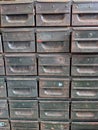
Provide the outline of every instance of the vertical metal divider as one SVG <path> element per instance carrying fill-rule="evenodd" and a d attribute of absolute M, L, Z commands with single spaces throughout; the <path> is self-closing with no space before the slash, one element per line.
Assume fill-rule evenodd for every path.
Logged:
<path fill-rule="evenodd" d="M 38 126 L 39 130 L 40 130 L 40 113 L 39 100 L 39 74 L 38 69 L 39 71 L 38 64 L 38 59 L 37 46 L 37 35 L 36 30 L 37 30 L 36 17 L 36 1 L 34 1 L 34 5 L 35 15 L 34 17 L 35 21 L 35 27 L 34 25 L 35 31 L 35 51 L 36 57 L 37 71 L 37 89 L 38 95 L 37 99 L 38 105 Z"/>

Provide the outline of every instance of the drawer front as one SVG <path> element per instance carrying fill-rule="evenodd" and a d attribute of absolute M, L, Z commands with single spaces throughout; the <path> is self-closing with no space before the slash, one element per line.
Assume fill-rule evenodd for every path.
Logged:
<path fill-rule="evenodd" d="M 96 130 L 98 129 L 98 122 L 72 122 L 72 126 L 71 124 L 72 127 L 71 130 L 81 130 L 79 129 L 88 130 L 93 130 L 91 129 Z"/>
<path fill-rule="evenodd" d="M 24 120 L 25 121 L 21 120 L 11 120 L 11 126 L 12 130 L 24 130 L 22 129 L 27 130 L 27 129 L 30 130 L 38 130 L 39 126 L 38 127 L 38 122 L 34 121 L 30 121 Z"/>
<path fill-rule="evenodd" d="M 4 78 L 0 78 L 0 98 L 5 97 L 7 96 L 6 89 L 6 83 Z"/>
<path fill-rule="evenodd" d="M 66 13 L 57 14 L 53 14 L 49 13 L 51 14 L 37 14 L 36 17 L 36 25 L 39 26 L 70 26 L 70 15 L 68 13 L 64 14 Z"/>
<path fill-rule="evenodd" d="M 52 128 L 55 130 L 69 130 L 69 123 L 67 122 L 53 122 L 49 121 L 51 122 L 47 121 L 49 122 L 41 122 L 41 130 L 50 130 Z"/>
<path fill-rule="evenodd" d="M 8 118 L 8 105 L 6 100 L 0 100 L 0 118 Z"/>
<path fill-rule="evenodd" d="M 56 14 L 63 13 L 67 12 L 65 13 L 70 13 L 71 6 L 71 2 L 66 1 L 64 2 L 50 2 L 47 1 L 43 2 L 37 2 L 36 5 L 36 13 L 39 14 L 43 13 L 44 14 L 49 14 L 50 13 L 51 14 Z"/>
<path fill-rule="evenodd" d="M 36 119 L 38 118 L 38 105 L 37 101 L 27 100 L 12 100 L 14 101 L 10 100 L 9 103 L 10 101 L 10 117 L 13 119 L 33 119 L 31 120 Z"/>
<path fill-rule="evenodd" d="M 68 79 L 56 78 L 51 79 L 53 78 L 49 79 L 51 78 L 40 78 L 39 83 L 39 96 L 45 98 L 43 97 L 48 98 L 62 98 L 63 97 L 68 98 L 69 96 L 69 80 Z"/>
<path fill-rule="evenodd" d="M 98 19 L 97 20 L 98 14 L 98 2 L 92 2 L 94 3 L 90 2 L 86 3 L 84 2 L 80 2 L 82 3 L 74 3 L 73 5 L 73 9 L 72 14 L 73 12 L 72 20 L 73 18 L 72 23 L 72 24 L 76 26 L 81 26 L 79 25 L 83 26 L 87 25 L 92 26 L 93 25 L 97 25 Z"/>
<path fill-rule="evenodd" d="M 0 75 L 5 75 L 4 64 L 4 60 L 2 55 L 0 55 Z"/>
<path fill-rule="evenodd" d="M 78 28 L 74 28 L 72 34 L 72 40 L 71 51 L 73 52 L 77 52 L 81 53 L 90 52 L 91 54 L 91 52 L 95 53 L 98 52 L 98 46 L 97 48 L 98 40 L 98 28 L 92 28 L 94 27 L 88 28 L 89 27 L 84 28 L 80 28 L 76 27 Z"/>
<path fill-rule="evenodd" d="M 85 101 L 84 102 L 82 101 L 78 102 L 72 102 L 71 109 L 72 112 L 71 115 L 72 120 L 97 120 L 98 118 L 98 102 L 96 101 L 87 101 L 89 102 Z"/>
<path fill-rule="evenodd" d="M 68 76 L 69 74 L 70 57 L 67 55 L 53 55 L 49 54 L 51 55 L 39 55 L 38 62 L 39 60 L 39 75 L 61 75 L 59 76 L 63 75 Z"/>
<path fill-rule="evenodd" d="M 40 101 L 40 118 L 43 120 L 68 120 L 69 118 L 69 109 L 68 102 L 60 101 L 45 101 L 47 102 L 43 101 Z"/>
<path fill-rule="evenodd" d="M 0 130 L 10 130 L 10 125 L 8 120 L 0 120 Z"/>
<path fill-rule="evenodd" d="M 8 96 L 11 97 L 16 98 L 20 97 L 18 98 L 23 97 L 27 97 L 25 98 L 30 97 L 37 97 L 38 94 L 37 89 L 37 83 L 36 79 L 32 78 L 27 78 L 29 77 L 26 78 L 22 77 L 24 78 L 21 77 L 19 78 L 7 78 L 7 82 L 8 92 Z"/>
<path fill-rule="evenodd" d="M 0 34 L 0 53 L 2 53 L 2 39 Z"/>
<path fill-rule="evenodd" d="M 78 99 L 81 98 L 94 99 L 98 99 L 98 86 L 97 88 L 98 84 L 98 79 L 93 79 L 87 78 L 89 79 L 85 78 L 79 79 L 77 78 L 72 80 L 71 91 L 72 89 L 71 97 L 74 98 Z"/>
<path fill-rule="evenodd" d="M 34 26 L 35 25 L 34 20 L 34 15 L 32 14 L 7 14 L 5 15 L 1 15 L 1 26 L 4 27 L 8 27 L 21 26 Z"/>
<path fill-rule="evenodd" d="M 69 52 L 69 45 L 70 33 L 70 29 L 68 28 L 62 29 L 64 28 L 58 29 L 50 28 L 52 29 L 41 29 L 37 30 L 37 51 L 40 52 Z"/>
<path fill-rule="evenodd" d="M 20 55 L 16 54 L 18 55 L 14 54 L 16 55 L 7 55 L 5 56 L 6 68 L 6 74 L 9 75 L 36 75 L 36 70 L 37 72 L 36 65 L 36 56 L 33 54 L 18 54 Z"/>
<path fill-rule="evenodd" d="M 97 76 L 98 74 L 98 66 L 97 68 L 98 64 L 98 55 L 93 55 L 95 56 L 91 55 L 80 55 L 76 56 L 78 55 L 73 55 L 72 60 L 72 75 L 75 76 Z"/>

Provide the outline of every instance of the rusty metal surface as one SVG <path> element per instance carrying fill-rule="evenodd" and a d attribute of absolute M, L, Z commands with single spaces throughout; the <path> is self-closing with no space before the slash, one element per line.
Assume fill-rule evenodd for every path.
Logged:
<path fill-rule="evenodd" d="M 6 70 L 6 74 L 9 75 L 36 75 L 37 71 L 36 60 L 36 55 L 34 54 L 12 54 L 14 55 L 10 54 L 7 54 L 5 57 Z"/>
<path fill-rule="evenodd" d="M 70 28 L 57 28 L 59 29 L 55 28 L 44 29 L 46 28 L 42 29 L 37 29 L 36 34 L 37 32 L 36 36 L 37 34 L 37 52 L 54 52 L 52 53 L 57 52 L 69 52 L 70 40 Z"/>
<path fill-rule="evenodd" d="M 4 120 L 0 119 L 0 129 L 3 130 L 10 130 L 10 125 L 8 120 Z"/>

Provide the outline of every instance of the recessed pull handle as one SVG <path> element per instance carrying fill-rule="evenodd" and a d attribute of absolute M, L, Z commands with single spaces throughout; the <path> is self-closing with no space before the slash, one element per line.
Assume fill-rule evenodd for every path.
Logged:
<path fill-rule="evenodd" d="M 92 22 L 90 21 L 94 22 L 95 21 L 93 20 L 98 21 L 98 14 L 78 14 L 78 19 L 81 21 L 87 21 L 90 22 L 88 21 Z"/>
<path fill-rule="evenodd" d="M 16 14 L 14 15 L 6 15 L 6 21 L 9 23 L 25 23 L 26 22 L 28 18 L 28 14 L 19 14 L 21 15 L 17 14 L 19 15 Z"/>
<path fill-rule="evenodd" d="M 63 115 L 59 112 L 45 112 L 45 115 L 48 117 L 62 117 Z"/>
<path fill-rule="evenodd" d="M 29 110 L 30 111 L 26 110 L 24 111 L 22 110 L 20 111 L 15 111 L 15 115 L 20 116 L 32 116 L 30 115 L 34 114 L 34 112 Z"/>
<path fill-rule="evenodd" d="M 63 71 L 62 67 L 58 66 L 44 66 L 42 67 L 44 72 L 47 73 L 62 73 Z"/>
<path fill-rule="evenodd" d="M 41 20 L 46 23 L 49 22 L 47 23 L 56 22 L 60 22 L 64 19 L 65 15 L 66 14 L 42 14 L 41 16 Z"/>
<path fill-rule="evenodd" d="M 44 90 L 44 94 L 50 96 L 48 95 L 53 96 L 61 96 L 62 94 L 63 93 L 59 91 L 61 90 Z"/>
<path fill-rule="evenodd" d="M 85 97 L 89 96 L 93 97 L 96 96 L 96 92 L 92 91 L 94 92 L 87 90 L 83 91 L 78 91 L 75 93 L 79 96 L 84 96 Z"/>
<path fill-rule="evenodd" d="M 29 95 L 31 90 L 30 88 L 17 88 L 13 90 L 13 94 L 18 95 Z"/>
<path fill-rule="evenodd" d="M 12 42 L 8 42 L 8 47 L 12 50 L 18 49 L 21 50 L 25 49 L 30 48 L 30 42 L 24 41 L 25 42 L 21 41 L 18 42 L 16 41 Z"/>
<path fill-rule="evenodd" d="M 76 115 L 78 118 L 91 118 L 95 116 L 94 113 L 90 112 L 77 112 Z"/>

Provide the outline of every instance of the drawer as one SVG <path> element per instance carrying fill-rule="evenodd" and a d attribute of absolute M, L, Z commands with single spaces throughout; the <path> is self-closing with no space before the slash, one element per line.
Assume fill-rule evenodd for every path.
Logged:
<path fill-rule="evenodd" d="M 5 97 L 7 96 L 6 89 L 6 84 L 5 79 L 0 77 L 0 98 Z"/>
<path fill-rule="evenodd" d="M 48 1 L 37 1 L 36 6 L 36 22 L 37 26 L 69 26 L 70 24 L 70 16 L 71 6 L 71 2 L 69 0 L 65 1 L 58 1 L 60 2 L 55 1 L 51 1 L 51 2 L 47 0 Z"/>
<path fill-rule="evenodd" d="M 0 100 L 0 118 L 8 118 L 8 107 L 7 100 Z"/>
<path fill-rule="evenodd" d="M 1 54 L 0 56 L 0 75 L 5 75 L 4 64 L 3 56 Z"/>
<path fill-rule="evenodd" d="M 72 60 L 72 76 L 97 76 L 98 74 L 98 55 L 73 55 Z"/>
<path fill-rule="evenodd" d="M 22 120 L 11 120 L 11 126 L 12 130 L 28 130 L 26 129 L 31 130 L 38 130 L 39 126 L 38 127 L 38 122 L 34 121 Z"/>
<path fill-rule="evenodd" d="M 38 58 L 39 68 L 39 75 L 53 75 L 64 76 L 68 76 L 69 75 L 69 71 L 70 67 L 69 68 L 70 63 L 70 59 L 69 55 L 61 54 L 52 54 L 48 55 L 47 53 L 47 55 L 41 54 L 41 56 L 40 54 Z"/>
<path fill-rule="evenodd" d="M 98 28 L 92 27 L 85 27 L 87 28 L 81 27 L 75 27 L 77 28 L 73 28 L 72 36 L 72 40 L 71 51 L 74 52 L 84 53 L 86 52 L 90 53 L 88 52 L 93 53 L 94 53 L 98 52 Z"/>
<path fill-rule="evenodd" d="M 1 25 L 2 27 L 6 27 L 21 26 L 33 26 L 35 25 L 34 20 L 34 9 L 33 5 L 34 6 L 32 1 L 28 0 L 30 1 L 25 2 L 19 1 L 17 2 L 15 1 L 11 3 L 10 1 L 8 4 L 8 2 L 1 5 Z M 25 7 L 25 11 L 24 9 Z"/>
<path fill-rule="evenodd" d="M 35 52 L 35 42 L 34 29 L 32 28 L 20 28 L 22 29 L 18 28 L 19 29 L 15 28 L 10 29 L 12 28 L 8 29 L 2 29 L 3 44 L 4 48 L 4 52 Z"/>
<path fill-rule="evenodd" d="M 1 120 L 0 118 L 0 130 L 10 130 L 10 125 L 8 120 Z"/>
<path fill-rule="evenodd" d="M 49 121 L 54 120 L 61 120 L 59 121 L 63 120 L 64 120 L 64 121 L 69 119 L 69 106 L 68 102 L 62 101 L 40 101 L 40 116 L 41 120 L 51 120 Z"/>
<path fill-rule="evenodd" d="M 50 129 L 59 130 L 69 130 L 69 123 L 67 122 L 53 122 L 49 121 L 51 122 L 48 121 L 46 122 L 41 122 L 41 130 L 52 130 Z"/>
<path fill-rule="evenodd" d="M 37 71 L 36 66 L 36 58 L 35 54 L 15 54 L 11 55 L 13 54 L 9 54 L 5 56 L 6 70 L 6 74 L 9 75 L 36 75 L 37 72 L 35 71 Z"/>
<path fill-rule="evenodd" d="M 27 78 L 22 77 L 18 78 L 20 77 L 16 78 L 18 77 L 14 78 L 9 78 L 11 77 L 7 78 L 7 82 L 8 92 L 8 96 L 11 97 L 16 98 L 20 97 L 18 98 L 23 97 L 27 97 L 25 98 L 30 97 L 37 97 L 38 94 L 37 89 L 37 82 L 36 78 L 31 78 L 25 77 Z"/>
<path fill-rule="evenodd" d="M 87 1 L 79 1 L 75 0 L 73 1 L 72 14 L 72 25 L 75 26 L 92 26 L 97 25 L 98 21 L 98 2 L 97 1 L 93 2 L 91 0 Z"/>
<path fill-rule="evenodd" d="M 11 100 L 9 101 L 10 105 L 10 115 L 11 119 L 28 119 L 33 120 L 38 118 L 38 104 L 36 100 Z"/>
<path fill-rule="evenodd" d="M 74 120 L 98 120 L 98 102 L 96 101 L 78 101 L 76 102 L 75 100 L 73 103 L 72 101 L 71 110 L 71 119 Z"/>
<path fill-rule="evenodd" d="M 98 86 L 97 88 L 98 84 L 98 79 L 92 78 L 93 79 L 87 78 L 76 78 L 72 79 L 71 91 L 72 89 L 71 96 L 72 98 L 81 99 L 79 98 L 83 99 L 87 98 L 88 99 L 98 99 Z"/>
<path fill-rule="evenodd" d="M 61 97 L 68 98 L 69 96 L 69 79 L 59 78 L 40 78 L 39 81 L 39 96 L 45 98 L 63 98 Z"/>
<path fill-rule="evenodd" d="M 64 28 L 66 29 L 62 28 L 59 29 L 55 28 L 50 28 L 48 29 L 37 29 L 37 51 L 40 52 L 69 52 L 69 46 L 70 42 L 69 44 L 70 40 L 69 42 L 70 36 L 70 28 Z"/>
<path fill-rule="evenodd" d="M 0 53 L 2 53 L 2 42 L 1 33 L 0 36 Z"/>
<path fill-rule="evenodd" d="M 72 126 L 71 130 L 81 130 L 79 129 L 88 130 L 93 130 L 91 129 L 96 130 L 98 129 L 98 122 L 72 122 L 71 128 Z"/>

